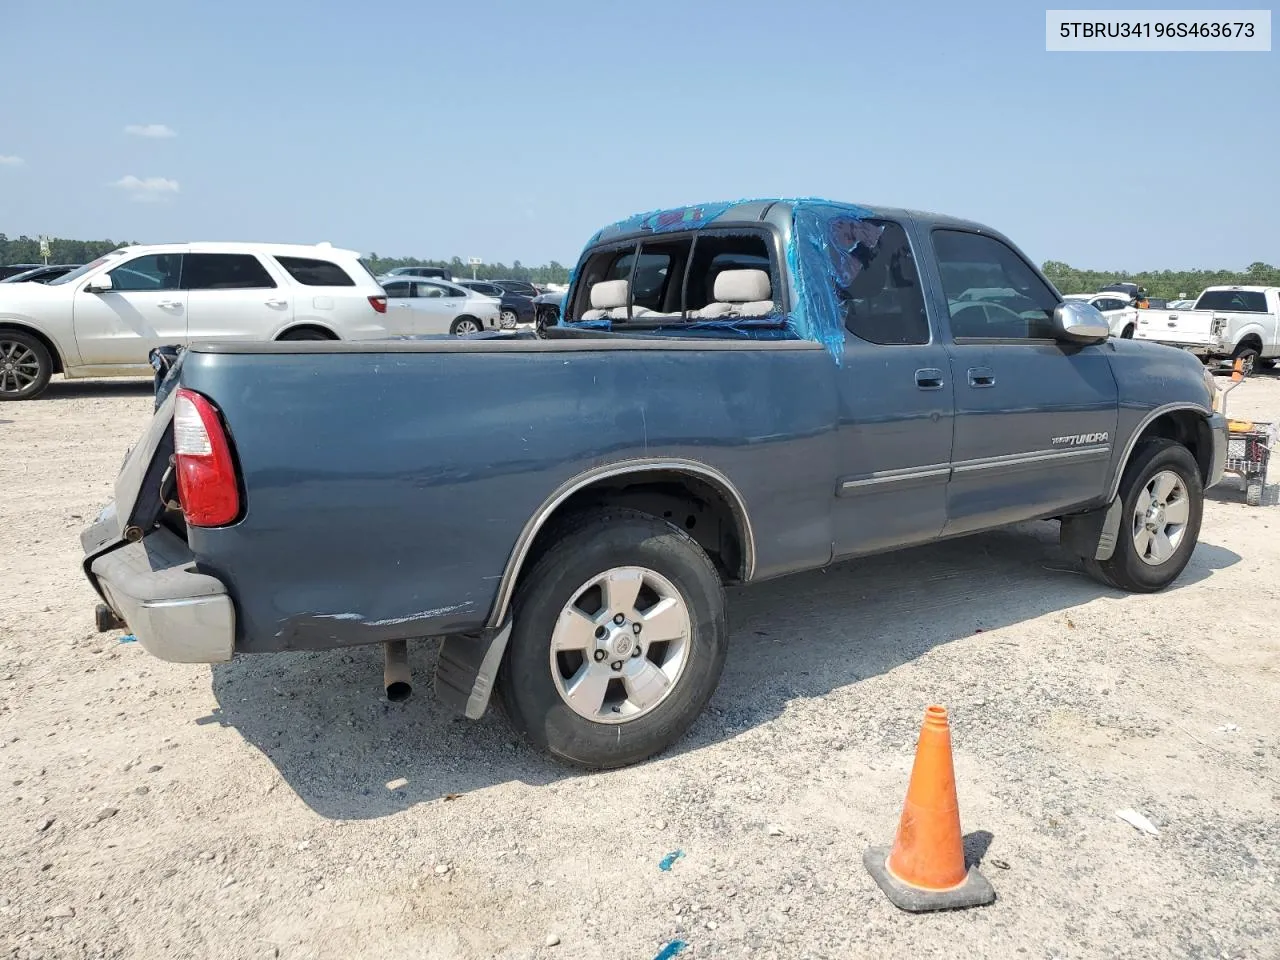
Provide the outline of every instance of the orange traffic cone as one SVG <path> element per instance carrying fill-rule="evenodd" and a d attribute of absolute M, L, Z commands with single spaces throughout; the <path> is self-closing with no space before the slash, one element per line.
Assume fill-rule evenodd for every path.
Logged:
<path fill-rule="evenodd" d="M 995 891 L 975 867 L 966 871 L 953 766 L 947 711 L 943 706 L 927 707 L 898 831 L 892 849 L 872 848 L 864 854 L 864 865 L 891 901 L 900 908 L 912 912 L 956 909 L 989 904 L 995 900 Z"/>

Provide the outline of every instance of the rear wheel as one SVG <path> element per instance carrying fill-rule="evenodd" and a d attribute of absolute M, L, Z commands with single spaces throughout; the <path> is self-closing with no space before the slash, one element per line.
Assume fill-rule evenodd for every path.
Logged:
<path fill-rule="evenodd" d="M 20 330 L 0 330 L 0 401 L 13 401 L 33 399 L 46 389 L 53 370 L 52 358 L 47 348 L 37 337 Z"/>
<path fill-rule="evenodd" d="M 1251 375 L 1258 364 L 1259 352 L 1254 346 L 1247 344 L 1240 344 L 1235 350 L 1232 355 L 1232 361 L 1240 360 L 1243 374 L 1247 376 Z"/>
<path fill-rule="evenodd" d="M 1196 545 L 1203 512 L 1203 489 L 1198 466 L 1193 456 L 1184 446 L 1168 439 L 1156 439 L 1144 443 L 1135 451 L 1125 472 L 1120 489 L 1122 506 L 1121 523 L 1112 557 L 1101 561 L 1088 557 L 1084 561 L 1086 570 L 1097 579 L 1109 585 L 1131 592 L 1156 592 L 1170 584 L 1184 569 Z"/>
<path fill-rule="evenodd" d="M 482 327 L 479 321 L 472 317 L 468 316 L 456 318 L 453 322 L 450 329 L 450 333 L 457 336 L 463 336 L 481 332 Z"/>
<path fill-rule="evenodd" d="M 514 625 L 498 684 L 512 726 L 533 745 L 569 763 L 591 769 L 615 768 L 638 762 L 662 751 L 683 736 L 703 709 L 718 683 L 727 650 L 728 635 L 723 588 L 716 569 L 700 546 L 678 526 L 647 514 L 622 508 L 590 512 L 565 528 L 522 583 L 514 602 Z"/>
<path fill-rule="evenodd" d="M 1126 339 L 1132 339 L 1134 335 L 1135 329 L 1133 325 L 1128 325 L 1122 330 L 1121 338 Z"/>

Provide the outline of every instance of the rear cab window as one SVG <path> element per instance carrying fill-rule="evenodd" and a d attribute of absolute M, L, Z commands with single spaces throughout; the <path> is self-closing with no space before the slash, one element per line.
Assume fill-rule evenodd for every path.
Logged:
<path fill-rule="evenodd" d="M 609 245 L 590 251 L 578 270 L 581 281 L 575 284 L 573 300 L 565 314 L 570 321 L 645 321 L 647 325 L 677 322 L 726 321 L 766 317 L 781 313 L 780 276 L 765 229 L 725 227 L 705 228 L 690 234 L 669 234 Z"/>
<path fill-rule="evenodd" d="M 1211 290 L 1203 293 L 1196 304 L 1194 309 L 1227 312 L 1248 312 L 1264 313 L 1268 312 L 1265 293 L 1261 291 Z"/>
<path fill-rule="evenodd" d="M 354 280 L 337 264 L 326 259 L 285 256 L 277 256 L 273 258 L 284 268 L 295 281 L 305 286 L 322 287 L 352 287 L 356 285 Z"/>

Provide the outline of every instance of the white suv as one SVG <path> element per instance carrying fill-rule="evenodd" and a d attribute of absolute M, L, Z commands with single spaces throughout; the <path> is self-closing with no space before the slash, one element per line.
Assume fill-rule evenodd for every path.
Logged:
<path fill-rule="evenodd" d="M 219 340 L 366 340 L 388 338 L 386 294 L 355 252 L 322 245 L 226 243 L 195 243 L 136 246 L 119 249 L 49 283 L 0 284 L 0 400 L 27 400 L 42 393 L 53 373 L 62 372 L 67 378 L 152 375 L 147 355 L 155 346 Z"/>

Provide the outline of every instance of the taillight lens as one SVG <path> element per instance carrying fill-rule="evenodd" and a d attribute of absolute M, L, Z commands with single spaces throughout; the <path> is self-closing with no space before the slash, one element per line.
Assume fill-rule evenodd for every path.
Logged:
<path fill-rule="evenodd" d="M 387 310 L 387 296 L 369 296 L 368 301 L 375 311 L 381 314 L 385 314 Z"/>
<path fill-rule="evenodd" d="M 240 513 L 240 496 L 234 461 L 227 436 L 216 408 L 205 396 L 185 389 L 178 389 L 173 426 L 178 494 L 188 524 L 201 527 L 216 527 L 232 523 Z"/>

